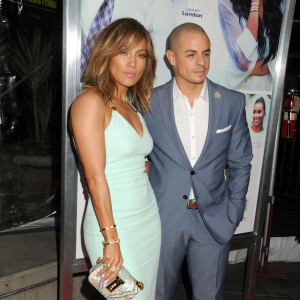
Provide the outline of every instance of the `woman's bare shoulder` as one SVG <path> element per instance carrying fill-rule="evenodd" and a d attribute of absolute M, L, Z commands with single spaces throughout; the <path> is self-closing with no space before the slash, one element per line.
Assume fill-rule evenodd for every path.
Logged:
<path fill-rule="evenodd" d="M 105 103 L 104 99 L 101 94 L 99 94 L 96 90 L 92 89 L 87 89 L 89 90 L 83 90 L 76 98 L 72 104 L 72 108 L 73 106 L 77 106 L 81 108 L 82 106 L 86 107 L 88 106 L 92 106 L 92 107 L 96 105 L 96 106 L 105 107 Z"/>
<path fill-rule="evenodd" d="M 80 114 L 83 113 L 87 113 L 91 114 L 96 113 L 104 113 L 106 105 L 103 96 L 100 94 L 94 89 L 89 89 L 81 92 L 72 103 L 71 112 L 71 116 L 78 113 Z"/>

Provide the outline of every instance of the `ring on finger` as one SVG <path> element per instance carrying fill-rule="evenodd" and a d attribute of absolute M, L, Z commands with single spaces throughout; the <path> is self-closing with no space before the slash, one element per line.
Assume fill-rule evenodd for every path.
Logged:
<path fill-rule="evenodd" d="M 113 272 L 117 269 L 116 268 L 114 265 L 111 269 L 112 273 Z"/>

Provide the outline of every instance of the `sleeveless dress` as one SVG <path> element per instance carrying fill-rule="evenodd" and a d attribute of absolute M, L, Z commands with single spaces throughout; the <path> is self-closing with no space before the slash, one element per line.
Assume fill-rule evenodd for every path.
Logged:
<path fill-rule="evenodd" d="M 139 300 L 148 300 L 155 299 L 156 282 L 160 252 L 161 240 L 161 226 L 158 208 L 153 190 L 148 179 L 148 175 L 144 172 L 145 168 L 145 156 L 149 154 L 153 146 L 153 142 L 142 116 L 137 112 L 143 127 L 143 135 L 141 138 L 137 132 L 122 115 L 113 110 L 110 123 L 105 130 L 106 164 L 105 173 L 110 192 L 114 219 L 120 240 L 120 246 L 123 259 L 123 264 L 136 279 L 143 282 L 145 287 L 134 299 Z M 89 198 L 83 223 L 84 239 L 85 245 L 92 265 L 96 264 L 96 260 L 103 255 L 103 245 L 102 247 L 103 236 L 99 229 L 99 225 L 93 207 L 91 200 Z"/>

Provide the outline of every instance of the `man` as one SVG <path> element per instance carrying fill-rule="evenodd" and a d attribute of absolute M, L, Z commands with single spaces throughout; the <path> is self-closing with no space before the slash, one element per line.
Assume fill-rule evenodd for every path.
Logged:
<path fill-rule="evenodd" d="M 214 83 L 206 78 L 210 63 L 210 40 L 202 27 L 193 23 L 183 23 L 170 33 L 166 55 L 174 70 L 175 79 L 155 89 L 152 97 L 151 112 L 144 117 L 154 141 L 154 147 L 150 157 L 149 178 L 155 193 L 159 207 L 162 225 L 162 245 L 157 284 L 156 300 L 171 299 L 177 282 L 182 262 L 186 255 L 190 279 L 193 290 L 193 299 L 205 300 L 222 299 L 224 281 L 229 253 L 229 242 L 243 216 L 251 166 L 252 151 L 248 127 L 245 115 L 245 98 L 243 94 L 225 88 Z M 226 166 L 229 173 L 229 181 L 227 186 L 224 174 Z"/>

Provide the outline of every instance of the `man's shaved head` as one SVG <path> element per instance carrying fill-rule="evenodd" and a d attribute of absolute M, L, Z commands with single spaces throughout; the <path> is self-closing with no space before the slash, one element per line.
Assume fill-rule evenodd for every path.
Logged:
<path fill-rule="evenodd" d="M 181 34 L 185 32 L 194 33 L 202 33 L 204 34 L 208 37 L 204 29 L 200 26 L 194 23 L 184 23 L 174 28 L 170 34 L 167 40 L 167 50 L 170 50 L 174 52 L 175 49 L 179 42 Z"/>

